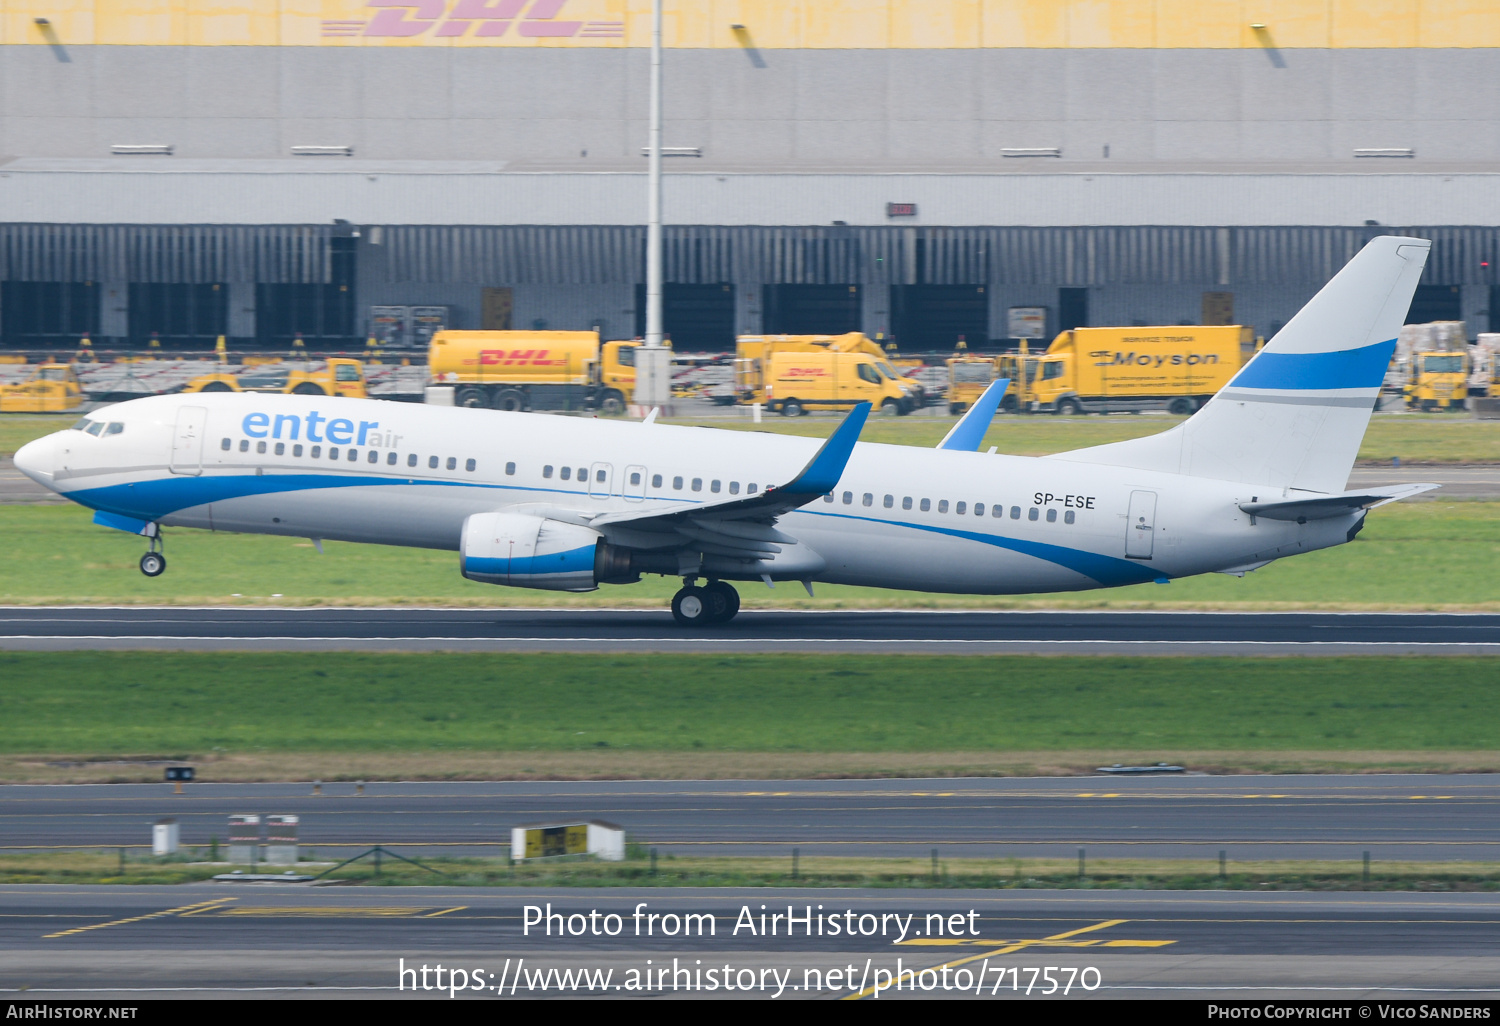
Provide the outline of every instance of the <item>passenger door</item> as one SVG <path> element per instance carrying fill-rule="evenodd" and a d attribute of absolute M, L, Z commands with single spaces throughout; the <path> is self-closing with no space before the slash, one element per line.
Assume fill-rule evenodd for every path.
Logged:
<path fill-rule="evenodd" d="M 194 476 L 201 474 L 203 445 L 207 411 L 205 407 L 187 406 L 179 409 L 176 422 L 170 466 L 171 473 Z"/>
<path fill-rule="evenodd" d="M 607 463 L 594 463 L 590 469 L 590 478 L 588 484 L 589 496 L 598 499 L 604 499 L 610 497 L 612 490 L 612 465 Z"/>
<path fill-rule="evenodd" d="M 1149 491 L 1133 491 L 1130 498 L 1125 549 L 1126 558 L 1151 560 L 1153 551 L 1154 522 L 1157 500 L 1157 493 Z"/>

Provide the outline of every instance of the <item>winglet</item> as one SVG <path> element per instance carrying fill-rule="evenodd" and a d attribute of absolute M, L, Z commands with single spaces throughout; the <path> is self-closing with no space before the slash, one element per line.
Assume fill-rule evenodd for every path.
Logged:
<path fill-rule="evenodd" d="M 840 425 L 798 475 L 790 482 L 774 491 L 781 493 L 800 495 L 819 495 L 830 491 L 837 485 L 872 407 L 870 402 L 857 403 Z"/>
<path fill-rule="evenodd" d="M 947 434 L 937 447 L 939 449 L 965 451 L 977 451 L 1010 383 L 1008 379 L 1001 378 L 992 382 L 961 419 Z"/>

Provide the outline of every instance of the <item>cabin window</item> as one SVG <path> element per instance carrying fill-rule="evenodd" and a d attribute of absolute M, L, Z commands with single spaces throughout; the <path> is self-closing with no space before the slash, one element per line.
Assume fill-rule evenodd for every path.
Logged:
<path fill-rule="evenodd" d="M 920 499 L 920 505 L 919 507 L 921 512 L 928 512 L 931 508 L 931 500 L 927 498 Z"/>
<path fill-rule="evenodd" d="M 831 503 L 835 501 L 833 493 L 829 492 L 823 496 L 823 500 L 827 503 Z"/>
<path fill-rule="evenodd" d="M 1010 512 L 1010 518 L 1014 520 L 1020 519 L 1021 515 L 1021 510 L 1019 506 L 1012 506 Z"/>
<path fill-rule="evenodd" d="M 567 466 L 561 468 L 559 475 L 561 480 L 571 480 L 572 468 Z"/>
<path fill-rule="evenodd" d="M 998 519 L 1002 517 L 1004 512 L 1004 508 L 1002 504 L 995 504 L 992 508 L 992 516 Z"/>
<path fill-rule="evenodd" d="M 439 465 L 439 458 L 435 455 L 428 458 L 428 469 L 437 469 Z"/>
<path fill-rule="evenodd" d="M 884 496 L 883 503 L 884 508 L 891 509 L 894 505 L 894 496 L 889 494 Z"/>
<path fill-rule="evenodd" d="M 353 448 L 347 449 L 347 461 L 352 462 L 357 462 L 359 453 L 357 449 Z"/>
<path fill-rule="evenodd" d="M 1037 521 L 1039 518 L 1039 510 L 1035 507 L 1030 507 L 1028 514 L 1028 520 L 1033 521 Z"/>
<path fill-rule="evenodd" d="M 663 475 L 657 474 L 652 476 L 651 483 L 651 487 L 655 489 L 660 489 L 663 485 Z"/>
<path fill-rule="evenodd" d="M 913 508 L 913 501 L 912 497 L 908 496 L 902 498 L 902 509 L 908 511 Z"/>
<path fill-rule="evenodd" d="M 249 452 L 249 442 L 245 439 L 241 439 L 239 446 L 239 452 Z"/>
<path fill-rule="evenodd" d="M 1065 512 L 1064 519 L 1065 524 L 1075 524 L 1075 511 L 1070 509 Z"/>
<path fill-rule="evenodd" d="M 457 460 L 453 457 L 448 457 L 446 463 L 446 469 L 451 471 L 456 469 L 457 465 Z"/>
<path fill-rule="evenodd" d="M 331 461 L 335 461 L 339 459 L 339 449 L 336 447 L 330 447 L 328 450 L 328 456 Z"/>
<path fill-rule="evenodd" d="M 974 507 L 974 515 L 980 517 L 984 516 L 985 508 L 983 503 L 976 503 Z"/>
<path fill-rule="evenodd" d="M 853 493 L 849 491 L 844 491 L 842 497 L 843 504 L 848 505 L 852 504 L 853 498 Z"/>
<path fill-rule="evenodd" d="M 231 449 L 231 439 L 225 437 L 221 442 L 221 450 L 228 451 Z"/>
<path fill-rule="evenodd" d="M 683 477 L 679 476 L 674 476 L 672 486 L 674 490 L 682 490 L 684 483 Z"/>
<path fill-rule="evenodd" d="M 753 494 L 757 493 L 758 489 L 758 485 L 754 483 L 747 484 L 747 494 Z"/>
<path fill-rule="evenodd" d="M 576 475 L 576 479 L 580 482 L 587 482 L 588 478 L 588 468 L 584 467 L 578 467 Z"/>
<path fill-rule="evenodd" d="M 505 467 L 505 472 L 507 476 L 514 476 L 516 472 L 516 464 L 513 462 L 508 462 Z"/>
<path fill-rule="evenodd" d="M 629 479 L 629 483 L 633 486 L 640 485 L 642 478 L 641 474 L 638 472 L 631 472 Z"/>
<path fill-rule="evenodd" d="M 604 483 L 606 480 L 606 471 L 602 469 L 596 471 L 596 475 L 595 479 L 597 483 Z M 580 477 L 584 476 L 581 472 Z"/>
<path fill-rule="evenodd" d="M 475 472 L 477 465 L 476 459 L 472 458 L 466 459 L 465 468 L 466 472 Z"/>
<path fill-rule="evenodd" d="M 864 493 L 862 497 L 862 506 L 869 507 L 873 505 L 873 493 Z"/>
<path fill-rule="evenodd" d="M 721 482 L 716 479 L 710 482 L 710 492 L 716 494 L 720 492 L 721 488 Z"/>
<path fill-rule="evenodd" d="M 315 445 L 310 448 L 310 458 L 319 458 L 321 455 L 321 446 Z"/>
<path fill-rule="evenodd" d="M 944 514 L 948 512 L 948 507 L 949 505 L 948 500 L 940 500 L 938 504 L 938 511 L 940 514 Z"/>
<path fill-rule="evenodd" d="M 264 441 L 259 441 L 256 446 L 256 452 L 259 454 L 265 454 L 267 451 L 267 443 Z"/>
<path fill-rule="evenodd" d="M 295 457 L 300 457 L 303 455 L 304 447 L 300 444 L 293 444 L 292 455 Z"/>
<path fill-rule="evenodd" d="M 122 433 L 125 425 L 121 422 L 111 422 L 103 433 L 108 436 Z"/>
<path fill-rule="evenodd" d="M 285 454 L 285 443 L 277 442 L 274 449 L 274 454 L 280 456 Z"/>
<path fill-rule="evenodd" d="M 740 482 L 730 482 L 728 490 L 731 495 L 739 494 L 740 488 Z"/>
<path fill-rule="evenodd" d="M 370 464 L 378 464 L 380 457 L 378 451 L 374 450 L 369 450 L 367 456 L 367 462 Z"/>
<path fill-rule="evenodd" d="M 1050 508 L 1047 511 L 1046 519 L 1048 523 L 1055 523 L 1057 519 L 1057 510 Z"/>
<path fill-rule="evenodd" d="M 388 466 L 396 466 L 398 462 L 398 454 L 393 451 L 388 453 L 386 462 Z"/>
<path fill-rule="evenodd" d="M 967 504 L 963 500 L 956 503 L 954 511 L 956 515 L 962 515 L 966 514 L 967 508 Z"/>
<path fill-rule="evenodd" d="M 553 476 L 554 468 L 550 465 L 545 465 L 543 468 L 543 479 L 549 479 Z"/>
<path fill-rule="evenodd" d="M 702 490 L 702 479 L 698 478 L 693 478 L 691 484 L 691 491 L 698 492 Z"/>

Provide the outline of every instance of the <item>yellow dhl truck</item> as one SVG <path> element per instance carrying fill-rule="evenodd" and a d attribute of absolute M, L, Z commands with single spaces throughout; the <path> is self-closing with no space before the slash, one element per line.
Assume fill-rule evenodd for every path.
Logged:
<path fill-rule="evenodd" d="M 1467 354 L 1459 351 L 1425 351 L 1412 354 L 1410 361 L 1410 376 L 1404 392 L 1408 409 L 1432 411 L 1436 410 L 1459 411 L 1464 410 L 1470 389 L 1468 359 Z"/>
<path fill-rule="evenodd" d="M 80 406 L 83 401 L 82 389 L 72 365 L 59 363 L 45 363 L 37 366 L 27 380 L 0 387 L 0 412 L 11 413 L 27 412 L 38 413 L 65 412 Z"/>
<path fill-rule="evenodd" d="M 632 400 L 635 387 L 635 349 L 644 343 L 638 340 L 601 342 L 596 331 L 472 331 L 444 330 L 433 335 L 428 356 L 429 384 L 454 386 L 453 405 L 506 411 L 541 410 L 595 410 L 608 415 L 621 414 Z"/>
<path fill-rule="evenodd" d="M 309 370 L 281 362 L 258 363 L 245 366 L 237 373 L 232 373 L 227 366 L 221 365 L 219 370 L 190 380 L 183 388 L 182 392 L 272 392 L 303 395 L 341 396 L 359 398 L 367 398 L 362 362 L 352 359 L 332 358 L 319 370 Z"/>
<path fill-rule="evenodd" d="M 921 404 L 921 386 L 891 365 L 877 345 L 858 332 L 843 336 L 741 336 L 737 341 L 735 371 L 737 396 L 742 403 L 758 403 L 785 416 L 798 417 L 809 409 L 849 410 L 858 402 L 870 401 L 876 410 L 902 416 Z"/>
<path fill-rule="evenodd" d="M 1001 407 L 1060 414 L 1127 412 L 1160 409 L 1179 415 L 1191 414 L 1224 385 L 1254 353 L 1253 331 L 1244 325 L 1182 326 L 1079 328 L 1058 334 L 1044 354 L 1006 354 L 996 359 L 998 375 L 1015 381 Z"/>

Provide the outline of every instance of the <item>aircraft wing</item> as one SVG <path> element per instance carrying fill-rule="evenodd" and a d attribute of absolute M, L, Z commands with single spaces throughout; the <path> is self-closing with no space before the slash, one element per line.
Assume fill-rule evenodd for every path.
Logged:
<path fill-rule="evenodd" d="M 1369 509 L 1441 487 L 1437 484 L 1408 484 L 1373 490 L 1353 491 L 1291 500 L 1239 503 L 1239 508 L 1252 516 L 1275 520 L 1303 522 L 1344 516 L 1362 509 Z"/>
<path fill-rule="evenodd" d="M 801 471 L 783 485 L 770 487 L 755 495 L 709 503 L 683 503 L 643 510 L 606 513 L 587 519 L 587 525 L 602 532 L 612 543 L 635 548 L 663 548 L 691 543 L 702 553 L 748 559 L 773 559 L 787 547 L 797 546 L 797 540 L 775 529 L 775 519 L 835 489 L 872 406 L 864 401 L 857 405 Z"/>

